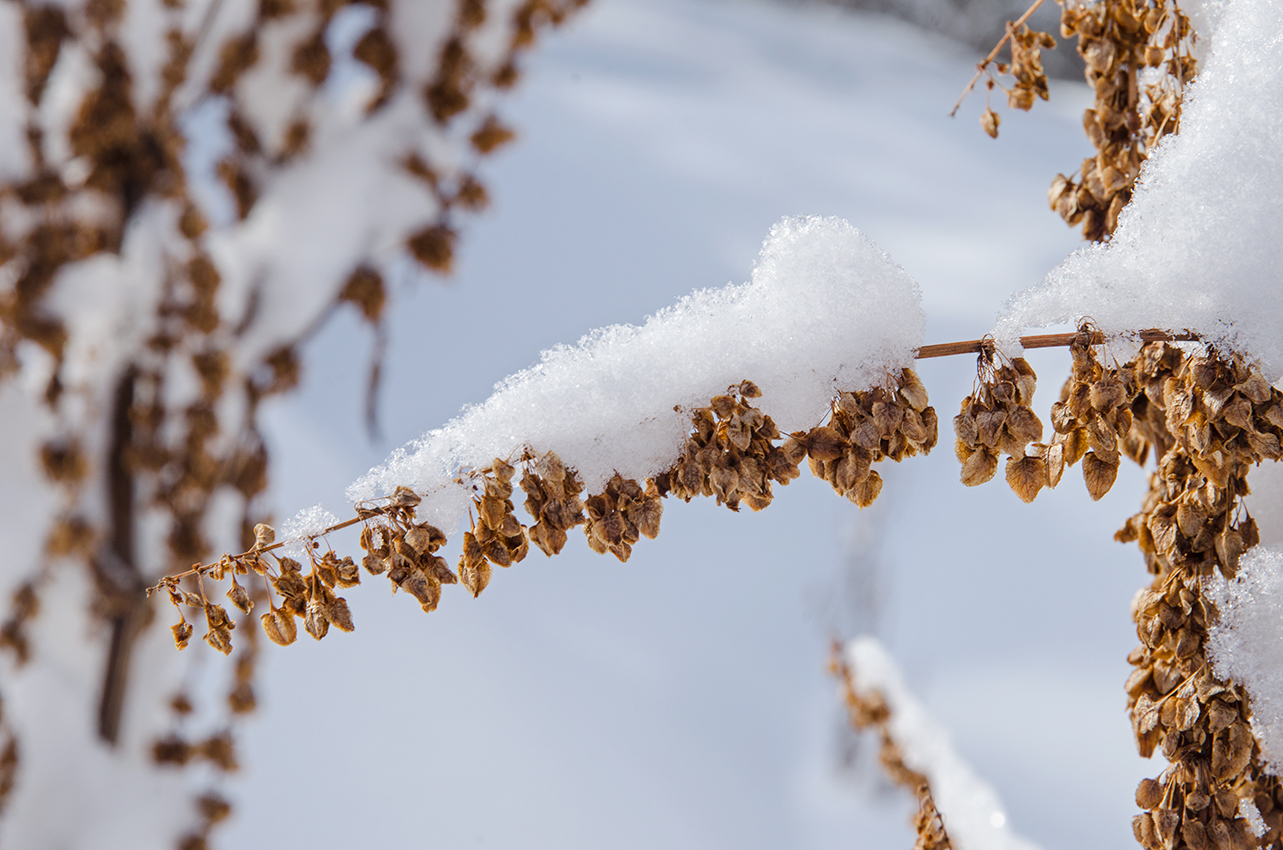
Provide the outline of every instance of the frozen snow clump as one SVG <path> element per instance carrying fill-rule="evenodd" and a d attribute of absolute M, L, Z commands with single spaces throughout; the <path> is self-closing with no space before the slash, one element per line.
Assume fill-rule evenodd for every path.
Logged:
<path fill-rule="evenodd" d="M 1230 0 L 1217 17 L 1209 55 L 1188 92 L 1179 134 L 1167 138 L 1144 167 L 1132 201 L 1124 210 L 1112 241 L 1090 245 L 1075 252 L 1038 284 L 1013 297 L 994 331 L 999 343 L 1012 348 L 1023 329 L 1068 323 L 1089 317 L 1108 335 L 1154 327 L 1197 332 L 1214 343 L 1258 358 L 1271 381 L 1283 376 L 1283 288 L 1277 284 L 1277 271 L 1283 264 L 1283 220 L 1277 209 L 1283 191 L 1283 39 L 1283 5 L 1267 0 Z"/>
<path fill-rule="evenodd" d="M 495 457 L 512 458 L 527 446 L 541 452 L 552 450 L 579 473 L 590 492 L 596 492 L 616 472 L 641 481 L 668 468 L 680 453 L 689 425 L 689 412 L 747 378 L 762 389 L 761 408 L 784 432 L 812 427 L 822 420 L 837 389 L 866 389 L 882 381 L 887 372 L 911 365 L 926 325 L 917 285 L 904 270 L 850 224 L 834 217 L 783 218 L 769 233 L 749 283 L 693 292 L 639 325 L 617 325 L 593 331 L 573 346 L 562 345 L 544 352 L 540 363 L 502 381 L 488 400 L 401 449 L 348 489 L 353 502 L 389 494 L 400 484 L 411 487 L 425 497 L 417 515 L 449 531 L 465 516 L 471 492 L 453 481 L 462 469 L 488 466 Z"/>
<path fill-rule="evenodd" d="M 339 518 L 319 505 L 301 510 L 293 517 L 282 524 L 278 539 L 282 541 L 281 554 L 300 560 L 306 559 L 306 545 L 305 538 L 316 535 L 339 522 Z"/>
<path fill-rule="evenodd" d="M 1209 626 L 1207 649 L 1216 676 L 1242 684 L 1251 696 L 1253 731 L 1260 743 L 1267 772 L 1283 776 L 1283 548 L 1256 546 L 1244 555 L 1235 578 L 1227 581 L 1217 573 L 1205 581 L 1204 592 L 1219 612 L 1219 620 Z"/>

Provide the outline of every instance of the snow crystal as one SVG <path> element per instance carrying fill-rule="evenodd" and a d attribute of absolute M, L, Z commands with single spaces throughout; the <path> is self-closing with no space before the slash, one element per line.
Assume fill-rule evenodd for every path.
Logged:
<path fill-rule="evenodd" d="M 974 774 L 971 768 L 954 749 L 946 732 L 907 688 L 899 671 L 883 645 L 874 637 L 864 636 L 848 642 L 845 653 L 852 672 L 852 684 L 857 694 L 866 695 L 877 692 L 883 696 L 890 711 L 889 731 L 907 766 L 927 777 L 932 796 L 951 842 L 959 850 L 1035 850 L 1036 846 L 1014 833 L 1008 826 L 1008 819 L 993 788 Z"/>
<path fill-rule="evenodd" d="M 1258 357 L 1271 381 L 1283 374 L 1283 289 L 1277 285 L 1277 269 L 1283 266 L 1283 240 L 1277 206 L 1283 185 L 1283 41 L 1276 36 L 1283 27 L 1283 7 L 1271 0 L 1236 0 L 1219 7 L 1210 53 L 1195 83 L 1189 88 L 1180 133 L 1165 140 L 1143 170 L 1132 201 L 1124 210 L 1112 241 L 1077 250 L 1039 284 L 1013 297 L 994 332 L 1001 345 L 1014 347 L 1022 330 L 1092 318 L 1102 331 L 1113 334 L 1153 327 L 1196 331 L 1212 342 Z"/>
<path fill-rule="evenodd" d="M 1204 592 L 1220 613 L 1217 622 L 1209 626 L 1207 649 L 1215 673 L 1223 679 L 1231 679 L 1245 686 L 1252 699 L 1252 728 L 1261 745 L 1263 759 L 1271 775 L 1283 775 L 1283 548 L 1256 546 L 1244 555 L 1234 580 L 1226 580 L 1218 574 L 1204 581 Z"/>
<path fill-rule="evenodd" d="M 1241 798 L 1237 814 L 1246 821 L 1248 830 L 1258 838 L 1265 836 L 1269 831 L 1269 827 L 1264 821 L 1259 809 L 1251 798 Z"/>
<path fill-rule="evenodd" d="M 306 538 L 318 535 L 325 530 L 339 522 L 339 518 L 319 505 L 301 510 L 292 518 L 286 521 L 281 525 L 277 539 L 282 542 L 280 554 L 302 561 L 307 555 L 305 542 Z"/>
<path fill-rule="evenodd" d="M 400 450 L 348 489 L 354 502 L 387 494 L 403 484 L 425 495 L 418 515 L 447 529 L 459 522 L 468 506 L 468 490 L 452 482 L 463 468 L 487 466 L 495 457 L 510 458 L 527 446 L 539 451 L 552 450 L 578 471 L 589 491 L 596 491 L 616 472 L 641 481 L 666 469 L 681 454 L 691 411 L 745 378 L 762 388 L 761 408 L 785 432 L 819 424 L 836 389 L 866 389 L 882 381 L 888 372 L 911 364 L 925 328 L 917 283 L 859 231 L 838 218 L 786 218 L 772 227 L 749 283 L 695 292 L 637 326 L 613 326 L 593 331 L 574 346 L 559 346 L 543 353 L 542 362 L 501 382 L 490 399 Z"/>

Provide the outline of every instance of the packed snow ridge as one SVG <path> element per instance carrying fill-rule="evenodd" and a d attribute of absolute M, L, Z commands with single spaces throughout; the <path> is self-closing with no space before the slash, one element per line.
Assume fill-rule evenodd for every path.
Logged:
<path fill-rule="evenodd" d="M 1110 336 L 1152 327 L 1195 331 L 1212 343 L 1256 357 L 1272 382 L 1283 375 L 1283 287 L 1278 286 L 1278 269 L 1283 267 L 1283 231 L 1277 202 L 1283 191 L 1283 77 L 1283 5 L 1267 0 L 1233 0 L 1223 5 L 1210 31 L 1211 49 L 1187 94 L 1179 134 L 1167 137 L 1145 165 L 1132 200 L 1123 211 L 1112 241 L 1079 249 L 1037 285 L 1015 296 L 1000 319 L 994 335 L 1004 347 L 1016 348 L 1022 330 L 1091 319 Z"/>
<path fill-rule="evenodd" d="M 889 710 L 889 732 L 907 767 L 927 777 L 932 797 L 951 842 L 959 850 L 1037 850 L 1036 846 L 1013 832 L 996 791 L 987 783 L 978 777 L 953 747 L 947 733 L 906 686 L 899 670 L 882 644 L 874 637 L 864 636 L 850 641 L 845 648 L 845 656 L 851 671 L 851 682 L 856 694 L 865 697 L 880 692 Z"/>
<path fill-rule="evenodd" d="M 664 471 L 679 457 L 690 425 L 690 412 L 746 378 L 762 389 L 761 408 L 785 433 L 821 423 L 837 390 L 863 390 L 884 382 L 888 373 L 911 365 L 926 326 L 919 288 L 907 273 L 849 223 L 833 217 L 784 218 L 771 229 L 748 283 L 697 291 L 647 319 L 641 326 L 617 325 L 593 331 L 573 346 L 563 345 L 544 352 L 540 363 L 501 382 L 488 400 L 401 449 L 347 490 L 353 502 L 386 495 L 404 484 L 424 496 L 417 515 L 449 531 L 462 520 L 470 503 L 472 489 L 456 482 L 462 470 L 487 467 L 494 458 L 516 459 L 525 448 L 554 452 L 578 472 L 590 492 L 597 492 L 615 472 L 640 481 Z"/>
<path fill-rule="evenodd" d="M 1283 775 L 1283 548 L 1256 546 L 1242 557 L 1237 575 L 1229 581 L 1217 574 L 1204 581 L 1204 593 L 1220 614 L 1217 621 L 1209 626 L 1207 651 L 1217 677 L 1244 685 L 1251 697 L 1253 731 L 1260 743 L 1267 772 L 1275 776 Z"/>

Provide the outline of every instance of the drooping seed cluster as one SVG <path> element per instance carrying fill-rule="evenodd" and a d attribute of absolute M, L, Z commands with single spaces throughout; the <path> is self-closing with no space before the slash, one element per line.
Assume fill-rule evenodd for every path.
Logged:
<path fill-rule="evenodd" d="M 867 507 L 875 501 L 883 487 L 883 479 L 871 465 L 888 458 L 898 462 L 906 457 L 929 453 L 938 441 L 938 417 L 928 398 L 925 387 L 912 369 L 903 369 L 888 386 L 859 392 L 841 392 L 832 404 L 829 424 L 791 435 L 785 451 L 791 456 L 797 453 L 790 445 L 795 443 L 805 450 L 813 474 L 829 482 L 835 491 L 861 507 Z"/>
<path fill-rule="evenodd" d="M 979 361 L 980 379 L 978 388 L 962 402 L 959 414 L 954 418 L 955 452 L 962 466 L 961 480 L 965 486 L 977 486 L 993 478 L 1001 455 L 1008 455 L 1006 477 L 1011 487 L 1026 502 L 1031 501 L 1046 482 L 1046 447 L 1039 444 L 1043 434 L 1043 424 L 1031 408 L 1037 381 L 1034 371 L 1024 358 L 1016 358 L 995 365 L 991 354 L 982 353 Z M 1026 450 L 1032 443 L 1037 448 L 1031 453 Z"/>
<path fill-rule="evenodd" d="M 1194 77 L 1197 64 L 1191 52 L 1195 39 L 1189 20 L 1174 0 L 1099 0 L 1089 3 L 1062 2 L 1061 35 L 1078 37 L 1078 51 L 1086 63 L 1085 77 L 1095 93 L 1095 105 L 1084 112 L 1084 130 L 1098 153 L 1084 160 L 1077 179 L 1058 174 L 1048 194 L 1050 206 L 1070 225 L 1081 224 L 1085 240 L 1100 241 L 1114 232 L 1121 209 L 1129 202 L 1140 168 L 1162 137 L 1178 131 L 1184 88 Z"/>
<path fill-rule="evenodd" d="M 1085 76 L 1095 95 L 1095 104 L 1084 112 L 1083 127 L 1097 154 L 1084 160 L 1076 175 L 1057 174 L 1048 193 L 1049 204 L 1071 227 L 1081 224 L 1085 240 L 1106 240 L 1115 230 L 1120 212 L 1129 201 L 1141 166 L 1164 135 L 1178 132 L 1184 88 L 1193 79 L 1198 65 L 1191 52 L 1196 38 L 1188 19 L 1175 0 L 1090 0 L 1086 2 L 1057 1 L 1062 9 L 1060 34 L 1065 38 L 1077 36 L 1077 49 L 1085 64 Z M 1057 46 L 1050 34 L 1031 30 L 1021 19 L 982 65 L 977 76 L 986 75 L 989 93 L 998 83 L 993 73 L 1010 76 L 1011 84 L 1006 88 L 1009 107 L 1028 111 L 1036 100 L 1049 97 L 1040 51 Z M 988 103 L 980 121 L 985 132 L 996 139 L 1001 118 Z M 1004 41 L 1010 45 L 1011 62 L 993 62 Z"/>
<path fill-rule="evenodd" d="M 609 552 L 625 563 L 631 555 L 633 545 L 643 536 L 653 539 L 658 535 L 662 510 L 659 493 L 652 480 L 644 487 L 634 480 L 616 474 L 607 484 L 603 492 L 589 497 L 584 503 L 587 517 L 584 530 L 589 547 L 600 555 Z"/>
<path fill-rule="evenodd" d="M 463 552 L 459 565 L 459 575 L 463 584 L 476 598 L 488 583 L 491 575 L 491 564 L 507 567 L 524 559 L 528 551 L 528 539 L 523 525 L 516 517 L 512 500 L 513 488 L 511 481 L 515 473 L 514 467 L 499 458 L 481 477 L 483 488 L 480 500 L 475 502 L 479 521 L 464 537 Z"/>
<path fill-rule="evenodd" d="M 1055 48 L 1056 44 L 1050 34 L 1032 30 L 1027 24 L 1023 24 L 1010 30 L 1009 45 L 1011 57 L 1009 63 L 996 63 L 995 70 L 1000 75 L 1010 74 L 1013 83 L 1007 91 L 1007 100 L 1010 107 L 1027 111 L 1031 109 L 1036 98 L 1045 100 L 1049 98 L 1047 78 L 1042 62 L 1041 50 Z M 981 117 L 981 124 L 987 134 L 994 139 L 998 136 L 1000 117 L 988 103 Z M 991 75 L 987 81 L 987 88 L 990 93 L 997 83 Z"/>
<path fill-rule="evenodd" d="M 873 729 L 879 737 L 879 760 L 891 780 L 913 792 L 918 802 L 918 809 L 912 818 L 917 837 L 914 850 L 949 850 L 953 847 L 931 793 L 930 785 L 926 776 L 908 767 L 904 762 L 902 752 L 891 734 L 890 724 L 891 712 L 883 695 L 875 691 L 863 695 L 855 689 L 850 666 L 843 657 L 839 646 L 835 646 L 829 660 L 830 672 L 840 680 L 844 699 L 852 725 L 858 730 Z"/>
<path fill-rule="evenodd" d="M 1053 435 L 1050 443 L 1041 443 L 1043 424 L 1029 406 L 1037 379 L 1030 365 L 1019 357 L 1008 366 L 986 370 L 986 356 L 981 354 L 982 382 L 980 388 L 963 402 L 961 413 L 955 418 L 956 451 L 962 466 L 962 482 L 970 487 L 986 482 L 995 474 L 999 453 L 1009 454 L 1006 471 L 1007 484 L 1026 502 L 1032 501 L 1043 487 L 1057 487 L 1066 468 L 1082 462 L 1084 480 L 1093 499 L 1099 499 L 1112 488 L 1124 453 L 1141 463 L 1144 450 L 1142 434 L 1133 431 L 1133 416 L 1130 405 L 1136 390 L 1130 371 L 1106 368 L 1100 363 L 1093 349 L 1094 331 L 1085 323 L 1070 346 L 1073 357 L 1072 372 L 1051 412 Z"/>
<path fill-rule="evenodd" d="M 536 522 L 527 531 L 528 537 L 549 557 L 560 553 L 568 539 L 567 531 L 585 522 L 584 506 L 579 497 L 584 487 L 574 472 L 566 468 L 556 453 L 547 452 L 534 460 L 521 478 L 520 485 L 526 496 L 525 509 Z"/>
<path fill-rule="evenodd" d="M 1090 343 L 1089 329 L 1084 328 L 1071 346 L 1073 361 L 1071 376 L 1062 389 L 1061 399 L 1051 407 L 1051 420 L 1055 435 L 1047 453 L 1049 480 L 1054 487 L 1065 469 L 1081 461 L 1084 481 L 1091 498 L 1098 500 L 1110 490 L 1116 479 L 1124 449 L 1130 444 L 1129 457 L 1140 451 L 1131 433 L 1134 418 L 1129 404 L 1136 390 L 1126 370 L 1107 369 L 1099 362 Z"/>
<path fill-rule="evenodd" d="M 767 507 L 773 499 L 772 481 L 785 485 L 799 475 L 798 467 L 805 454 L 793 440 L 777 447 L 781 435 L 772 419 L 748 403 L 762 394 L 752 381 L 745 381 L 712 400 L 709 406 L 695 410 L 692 416 L 692 429 L 684 453 L 671 470 L 658 476 L 655 481 L 659 495 L 671 494 L 688 502 L 696 496 L 715 497 L 718 504 L 737 512 L 742 502 L 756 512 Z"/>
<path fill-rule="evenodd" d="M 1202 579 L 1215 571 L 1232 578 L 1242 553 L 1260 539 L 1254 521 L 1243 512 L 1240 497 L 1247 492 L 1246 475 L 1253 464 L 1279 455 L 1283 396 L 1242 359 L 1209 351 L 1189 354 L 1169 345 L 1149 344 L 1125 370 L 1138 391 L 1131 401 L 1135 433 L 1159 458 L 1143 508 L 1118 534 L 1118 540 L 1138 542 L 1154 581 L 1137 599 L 1133 612 L 1141 644 L 1128 657 L 1135 668 L 1126 685 L 1137 746 L 1144 757 L 1158 749 L 1171 764 L 1157 780 L 1145 779 L 1137 789 L 1137 802 L 1145 811 L 1133 821 L 1136 839 L 1149 850 L 1189 847 L 1193 850 L 1277 846 L 1283 833 L 1283 787 L 1262 770 L 1259 747 L 1250 728 L 1251 708 L 1247 693 L 1238 685 L 1216 679 L 1206 657 L 1207 626 L 1217 615 L 1202 595 Z"/>

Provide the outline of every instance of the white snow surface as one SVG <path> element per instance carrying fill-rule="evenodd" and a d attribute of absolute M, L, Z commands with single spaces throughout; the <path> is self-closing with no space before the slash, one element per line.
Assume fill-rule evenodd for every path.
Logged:
<path fill-rule="evenodd" d="M 1024 329 L 1067 323 L 1089 317 L 1110 336 L 1151 327 L 1196 331 L 1210 341 L 1257 357 L 1272 381 L 1283 375 L 1283 289 L 1277 285 L 1277 270 L 1283 263 L 1283 237 L 1276 205 L 1283 186 L 1283 42 L 1277 35 L 1283 27 L 1283 8 L 1269 0 L 1232 0 L 1204 17 L 1216 21 L 1209 56 L 1188 92 L 1179 135 L 1167 137 L 1143 169 L 1132 203 L 1124 210 L 1112 241 L 1079 249 L 1037 285 L 1016 295 L 1000 317 L 995 334 L 1001 345 L 1015 348 Z"/>
<path fill-rule="evenodd" d="M 1247 821 L 1249 831 L 1259 838 L 1265 836 L 1269 831 L 1269 827 L 1264 821 L 1259 809 L 1251 799 L 1244 798 L 1239 801 L 1238 816 Z"/>
<path fill-rule="evenodd" d="M 1218 621 L 1209 626 L 1208 654 L 1217 676 L 1243 684 L 1251 697 L 1253 731 L 1261 745 L 1263 759 L 1271 775 L 1283 775 L 1283 548 L 1258 545 L 1244 555 L 1235 578 L 1227 580 L 1218 574 L 1205 581 L 1204 592 L 1220 612 Z"/>
<path fill-rule="evenodd" d="M 282 543 L 281 554 L 300 560 L 306 558 L 305 538 L 318 535 L 323 531 L 339 522 L 339 518 L 319 505 L 301 510 L 293 517 L 282 524 L 279 538 Z"/>
<path fill-rule="evenodd" d="M 849 642 L 845 650 L 855 691 L 859 695 L 882 694 L 890 711 L 889 731 L 907 766 L 928 778 L 932 796 L 950 840 L 958 850 L 1036 850 L 1036 846 L 1010 830 L 1007 816 L 995 790 L 978 776 L 954 748 L 948 734 L 907 687 L 899 670 L 881 642 L 870 636 L 861 636 Z"/>
<path fill-rule="evenodd" d="M 755 381 L 763 392 L 759 407 L 785 432 L 820 424 L 836 391 L 866 389 L 882 382 L 889 372 L 911 365 L 924 333 L 925 317 L 917 284 L 879 248 L 842 218 L 785 218 L 771 228 L 749 283 L 696 291 L 638 325 L 616 325 L 592 331 L 575 346 L 560 345 L 544 352 L 541 363 L 501 381 L 490 399 L 399 451 L 352 486 L 347 495 L 355 501 L 377 498 L 404 484 L 425 495 L 418 516 L 451 529 L 467 511 L 470 490 L 454 482 L 462 469 L 486 467 L 495 457 L 511 459 L 527 446 L 538 452 L 552 450 L 578 472 L 590 492 L 596 492 L 615 472 L 640 480 L 663 471 L 678 457 L 689 429 L 690 412 L 744 379 Z"/>

